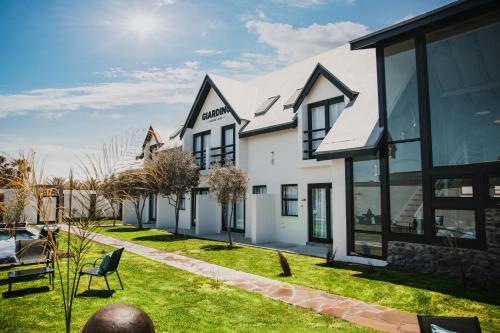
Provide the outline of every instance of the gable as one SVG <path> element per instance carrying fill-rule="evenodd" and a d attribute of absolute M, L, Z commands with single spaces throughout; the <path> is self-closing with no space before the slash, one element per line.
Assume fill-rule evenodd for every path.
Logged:
<path fill-rule="evenodd" d="M 226 111 L 230 112 L 238 124 L 240 124 L 241 120 L 234 110 L 232 106 L 229 104 L 220 91 L 207 74 L 204 80 L 191 109 L 185 123 L 180 135 L 182 138 L 187 128 L 193 128 L 193 127 L 199 116 L 204 105 L 206 100 L 210 93 L 216 94 L 218 98 L 222 101 L 223 105 L 222 105 L 217 108 L 223 108 L 223 110 L 219 110 L 218 113 L 224 112 L 225 115 Z M 216 116 L 217 112 L 215 109 L 211 109 L 215 112 L 213 116 Z"/>
<path fill-rule="evenodd" d="M 321 74 L 314 83 L 310 91 L 305 99 L 308 105 L 309 104 L 322 101 L 333 98 L 339 96 L 343 96 L 343 93 L 334 85 L 327 79 Z"/>
<path fill-rule="evenodd" d="M 231 112 L 230 109 L 219 96 L 215 90 L 211 88 L 208 93 L 204 101 L 196 118 L 193 123 L 192 128 L 194 132 L 198 132 L 210 129 L 216 127 L 223 126 L 237 121 Z"/>

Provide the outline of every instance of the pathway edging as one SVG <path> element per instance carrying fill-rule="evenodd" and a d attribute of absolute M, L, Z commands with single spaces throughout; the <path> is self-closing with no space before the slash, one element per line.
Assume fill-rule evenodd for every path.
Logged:
<path fill-rule="evenodd" d="M 297 306 L 309 309 L 322 314 L 328 315 L 364 326 L 387 332 L 410 333 L 415 333 L 419 332 L 417 319 L 415 314 L 368 303 L 342 296 L 334 295 L 318 290 L 288 283 L 232 269 L 174 253 L 159 250 L 134 243 L 117 239 L 94 232 L 91 237 L 96 242 L 117 248 L 123 247 L 128 251 L 167 265 L 198 275 L 213 279 L 215 277 L 228 285 L 236 287 Z M 64 224 L 61 229 L 68 232 L 68 227 Z"/>

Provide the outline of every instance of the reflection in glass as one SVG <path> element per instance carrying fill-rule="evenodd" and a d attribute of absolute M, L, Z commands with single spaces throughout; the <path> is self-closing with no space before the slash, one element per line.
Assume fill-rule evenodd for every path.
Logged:
<path fill-rule="evenodd" d="M 311 108 L 311 125 L 310 129 L 314 132 L 311 133 L 312 139 L 312 150 L 316 150 L 319 145 L 320 145 L 321 141 L 320 139 L 324 138 L 326 133 L 325 126 L 325 105 L 320 106 Z"/>
<path fill-rule="evenodd" d="M 323 188 L 312 188 L 312 194 L 311 192 L 312 200 L 311 204 L 312 206 L 312 237 L 320 239 L 326 239 L 328 234 L 327 231 L 327 188 L 321 187 Z"/>
<path fill-rule="evenodd" d="M 467 179 L 461 178 L 452 178 L 448 179 L 443 178 L 434 180 L 434 193 L 435 197 L 446 197 L 465 198 L 469 198 L 473 197 L 473 192 L 472 179 L 468 178 Z"/>
<path fill-rule="evenodd" d="M 482 25 L 464 27 L 464 23 L 428 35 L 427 54 L 431 121 L 433 162 L 434 166 L 461 165 L 500 159 L 500 67 L 498 61 L 500 57 L 500 26 L 498 13 L 491 18 L 481 18 Z"/>
<path fill-rule="evenodd" d="M 387 117 L 389 141 L 395 141 L 420 138 L 418 106 L 416 67 L 414 40 L 412 39 L 384 48 L 386 93 Z"/>
<path fill-rule="evenodd" d="M 488 187 L 489 197 L 492 198 L 500 198 L 500 177 L 490 177 L 488 180 Z"/>
<path fill-rule="evenodd" d="M 354 246 L 354 251 L 358 254 L 367 256 L 371 256 L 382 257 L 382 236 L 379 234 L 365 233 L 359 232 L 355 232 L 354 237 L 355 237 Z"/>
<path fill-rule="evenodd" d="M 389 144 L 389 174 L 390 196 L 391 231 L 398 233 L 423 234 L 423 203 L 422 182 L 421 165 L 420 142 L 407 142 L 409 143 Z"/>
<path fill-rule="evenodd" d="M 436 234 L 438 236 L 451 236 L 456 238 L 471 239 L 476 239 L 475 213 L 474 210 L 463 210 L 441 209 L 436 209 L 434 217 L 435 218 Z"/>
<path fill-rule="evenodd" d="M 373 157 L 370 159 L 353 159 L 353 189 L 354 197 L 353 201 L 354 209 L 354 216 L 355 230 L 376 231 L 381 231 L 381 200 L 380 196 L 381 192 L 380 186 L 379 173 L 380 165 L 378 157 Z"/>

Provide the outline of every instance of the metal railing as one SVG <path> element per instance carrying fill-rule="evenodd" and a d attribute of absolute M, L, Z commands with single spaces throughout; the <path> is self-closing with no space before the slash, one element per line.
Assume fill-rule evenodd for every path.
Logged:
<path fill-rule="evenodd" d="M 304 135 L 303 144 L 303 159 L 310 159 L 314 158 L 315 152 L 317 148 L 328 132 L 329 128 L 320 128 L 316 129 L 303 131 Z"/>

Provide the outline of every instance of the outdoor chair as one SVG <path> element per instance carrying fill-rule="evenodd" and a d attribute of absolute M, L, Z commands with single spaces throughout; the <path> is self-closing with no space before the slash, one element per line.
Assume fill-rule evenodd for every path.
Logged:
<path fill-rule="evenodd" d="M 111 290 L 107 278 L 107 276 L 113 273 L 116 273 L 122 289 L 123 290 L 123 285 L 120 277 L 118 271 L 118 267 L 124 248 L 115 250 L 111 253 L 106 255 L 102 258 L 97 260 L 92 264 L 93 268 L 84 269 L 85 264 L 80 271 L 77 283 L 75 290 L 75 296 L 78 289 L 80 279 L 82 275 L 89 275 L 90 279 L 88 285 L 89 291 L 93 277 L 104 277 L 108 290 Z M 99 260 L 101 261 L 98 267 L 97 264 Z"/>
<path fill-rule="evenodd" d="M 426 316 L 422 316 L 418 315 L 417 317 L 421 333 L 482 333 L 480 326 L 479 321 L 477 317 L 448 317 Z"/>

